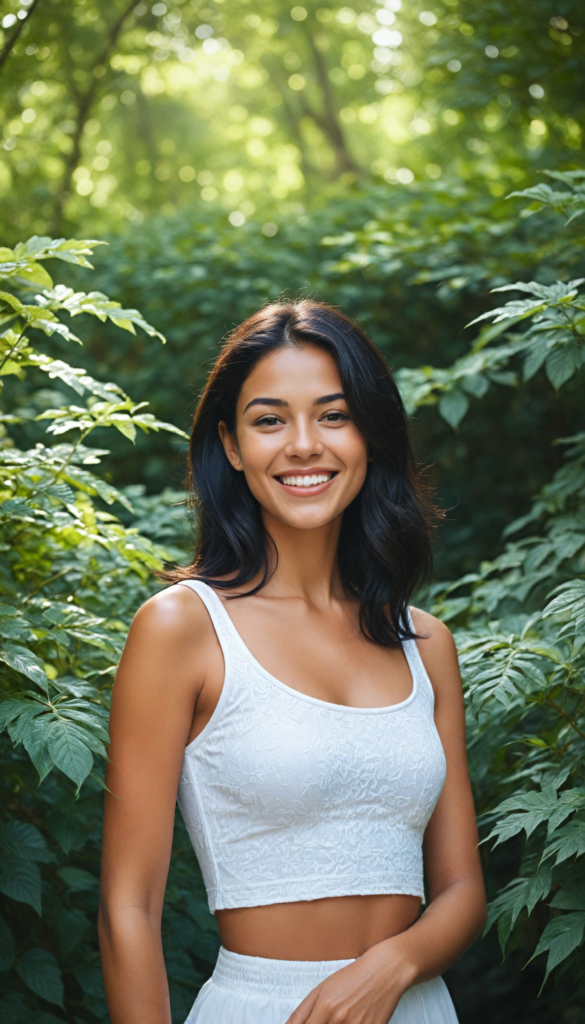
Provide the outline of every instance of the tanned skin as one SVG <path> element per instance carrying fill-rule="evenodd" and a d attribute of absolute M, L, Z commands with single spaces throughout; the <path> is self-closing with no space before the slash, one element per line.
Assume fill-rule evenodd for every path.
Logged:
<path fill-rule="evenodd" d="M 278 569 L 256 596 L 225 602 L 227 612 L 257 661 L 282 682 L 318 699 L 353 707 L 383 707 L 403 701 L 412 691 L 412 678 L 403 651 L 374 645 L 359 631 L 357 602 L 343 591 L 336 556 L 342 513 L 363 486 L 369 456 L 366 443 L 352 422 L 333 359 L 317 346 L 305 345 L 278 349 L 259 362 L 244 383 L 238 402 L 235 435 L 219 425 L 226 455 L 235 469 L 244 473 L 278 551 Z M 179 583 L 152 598 L 136 613 L 114 684 L 105 814 L 99 931 L 108 1004 L 113 1024 L 170 1024 L 169 993 L 161 943 L 161 913 L 170 857 L 177 786 L 185 747 L 211 719 L 224 683 L 223 655 L 205 607 L 196 593 Z M 240 954 L 288 960 L 357 959 L 315 988 L 293 1013 L 286 1024 L 388 1024 L 402 994 L 413 985 L 438 976 L 457 959 L 483 928 L 486 912 L 475 816 L 467 768 L 463 696 L 454 643 L 448 628 L 430 614 L 412 608 L 419 649 L 435 691 L 435 720 L 447 760 L 447 780 L 424 837 L 424 858 L 429 904 L 421 915 L 419 898 L 406 895 L 349 896 L 218 911 L 217 920 L 224 947 Z M 286 486 L 281 478 L 309 471 L 335 474 L 318 488 Z"/>

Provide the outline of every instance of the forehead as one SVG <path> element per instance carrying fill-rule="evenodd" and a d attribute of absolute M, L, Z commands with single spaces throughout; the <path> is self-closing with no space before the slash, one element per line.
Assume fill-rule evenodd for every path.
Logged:
<path fill-rule="evenodd" d="M 308 344 L 299 346 L 286 346 L 273 351 L 258 362 L 244 383 L 237 404 L 243 408 L 252 398 L 260 396 L 288 400 L 293 397 L 300 398 L 304 395 L 310 401 L 327 393 L 342 390 L 339 374 L 335 363 L 331 355 L 318 346 Z"/>

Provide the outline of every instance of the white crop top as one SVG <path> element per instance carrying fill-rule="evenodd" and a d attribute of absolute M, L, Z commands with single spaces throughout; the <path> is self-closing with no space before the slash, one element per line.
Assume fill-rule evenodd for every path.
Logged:
<path fill-rule="evenodd" d="M 444 753 L 434 721 L 434 693 L 414 639 L 403 644 L 414 686 L 408 699 L 389 707 L 359 708 L 336 705 L 304 694 L 277 680 L 256 661 L 239 635 L 219 597 L 206 583 L 186 580 L 206 606 L 220 642 L 225 663 L 225 680 L 217 706 L 205 729 L 186 747 L 178 790 L 178 802 L 200 865 L 212 914 L 216 909 L 246 907 L 350 895 L 381 894 L 411 894 L 424 898 L 422 846 L 423 833 L 442 790 L 446 770 Z"/>

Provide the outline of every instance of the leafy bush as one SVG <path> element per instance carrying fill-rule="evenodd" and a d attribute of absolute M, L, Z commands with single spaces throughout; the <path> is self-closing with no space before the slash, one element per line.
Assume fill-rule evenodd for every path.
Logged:
<path fill-rule="evenodd" d="M 585 934 L 585 783 L 585 432 L 559 441 L 566 449 L 566 462 L 535 500 L 529 513 L 507 526 L 509 541 L 502 555 L 436 593 L 435 612 L 454 626 L 468 697 L 471 759 L 476 793 L 484 812 L 483 819 L 496 846 L 524 834 L 512 877 L 491 904 L 488 928 L 496 923 L 503 952 L 513 930 L 535 957 L 546 956 L 543 985 L 552 971 L 582 978 Z M 507 384 L 527 383 L 542 369 L 555 389 L 563 387 L 585 365 L 585 296 L 580 290 L 583 278 L 546 285 L 535 281 L 509 283 L 494 290 L 525 295 L 479 316 L 474 322 L 492 321 L 495 327 L 485 328 L 469 352 L 446 371 L 413 370 L 404 372 L 402 382 L 412 406 L 431 398 L 454 427 L 463 419 L 471 397 L 481 398 L 492 380 Z M 570 222 L 585 211 L 585 171 L 551 174 L 566 187 L 562 193 L 542 185 L 517 194 L 564 213 Z M 542 926 L 535 933 L 529 918 L 543 903 Z"/>
<path fill-rule="evenodd" d="M 466 353 L 460 349 L 444 367 L 403 365 L 397 375 L 411 413 L 436 410 L 460 438 L 473 422 L 474 408 L 499 392 L 529 403 L 536 388 L 561 389 L 574 424 L 571 436 L 560 440 L 566 459 L 523 516 L 509 525 L 502 554 L 450 584 L 436 584 L 431 596 L 436 612 L 454 627 L 462 662 L 469 712 L 469 746 L 474 786 L 487 842 L 483 847 L 491 896 L 490 927 L 495 923 L 501 943 L 542 964 L 541 979 L 554 972 L 564 987 L 537 1019 L 553 1023 L 567 1006 L 578 1015 L 585 912 L 582 854 L 585 850 L 585 701 L 583 624 L 585 620 L 585 433 L 581 433 L 585 303 L 578 274 L 583 252 L 574 217 L 583 210 L 585 172 L 555 174 L 564 191 L 541 185 L 522 193 L 531 203 L 516 229 L 513 215 L 476 224 L 476 236 L 466 228 L 465 214 L 446 222 L 431 195 L 424 216 L 437 219 L 431 251 L 410 227 L 389 237 L 383 208 L 362 230 L 325 236 L 327 273 L 345 296 L 358 293 L 360 280 L 372 281 L 382 310 L 385 293 L 398 303 L 402 280 L 425 291 L 431 279 L 446 297 L 463 295 L 459 309 L 483 326 Z M 97 899 L 103 750 L 111 677 L 132 612 L 153 590 L 151 571 L 164 559 L 180 558 L 189 536 L 177 492 L 148 496 L 142 484 L 116 489 L 98 465 L 107 451 L 85 443 L 98 427 L 132 440 L 136 431 L 169 429 L 114 386 L 31 347 L 30 330 L 46 331 L 60 357 L 63 339 L 74 339 L 59 313 L 92 313 L 120 326 L 153 331 L 135 311 L 125 311 L 99 294 L 84 295 L 48 282 L 41 262 L 51 255 L 83 264 L 89 244 L 31 240 L 26 248 L 0 253 L 15 288 L 2 293 L 4 375 L 11 374 L 14 402 L 3 411 L 3 426 L 14 437 L 32 437 L 30 450 L 18 451 L 6 432 L 0 452 L 0 523 L 4 557 L 1 573 L 0 635 L 3 639 L 2 762 L 1 889 L 6 898 L 0 928 L 0 960 L 8 994 L 0 1004 L 0 1021 L 107 1020 L 94 927 Z M 175 1021 L 184 1020 L 198 984 L 208 974 L 219 946 L 215 923 L 207 912 L 201 879 L 183 827 L 179 821 L 162 925 Z M 33 386 L 42 379 L 73 387 L 86 405 L 67 406 L 51 388 Z M 485 313 L 478 302 L 487 285 L 518 296 Z M 166 280 L 180 297 L 182 264 L 169 251 Z M 185 293 L 180 313 L 168 308 L 172 327 L 187 323 L 192 296 Z M 228 294 L 236 295 L 244 252 L 229 254 L 236 265 Z M 551 228 L 560 211 L 572 222 L 560 235 Z M 121 363 L 132 377 L 135 354 L 128 348 Z M 179 361 L 184 377 L 189 340 L 189 326 Z M 210 339 L 216 310 L 209 297 L 207 335 Z M 33 435 L 47 421 L 50 445 Z M 151 348 L 141 385 L 153 371 Z M 61 436 L 76 431 L 77 443 L 65 444 Z M 522 281 L 511 284 L 512 271 L 525 271 Z M 515 242 L 496 252 L 503 235 Z"/>
<path fill-rule="evenodd" d="M 0 455 L 0 659 L 1 667 L 0 738 L 2 809 L 0 824 L 0 890 L 5 898 L 0 921 L 0 970 L 4 970 L 0 1020 L 46 1023 L 59 1019 L 47 1007 L 64 1009 L 68 1021 L 107 1020 L 95 930 L 97 904 L 103 776 L 110 686 L 132 613 L 154 590 L 152 571 L 169 559 L 180 557 L 186 523 L 175 507 L 183 497 L 168 491 L 156 499 L 147 499 L 140 488 L 115 489 L 98 468 L 107 451 L 88 443 L 95 431 L 114 430 L 133 442 L 137 430 L 182 433 L 133 403 L 117 385 L 99 382 L 85 372 L 40 351 L 30 338 L 33 331 L 77 341 L 61 313 L 93 315 L 133 332 L 136 325 L 151 336 L 162 337 L 134 310 L 125 310 L 98 292 L 87 294 L 53 283 L 43 264 L 49 257 L 88 268 L 87 257 L 96 243 L 34 238 L 12 250 L 0 250 L 0 273 L 8 290 L 0 291 L 0 374 L 9 381 L 29 373 L 37 384 L 56 381 L 73 389 L 77 403 L 51 407 L 50 400 L 62 396 L 45 388 L 31 392 L 24 413 L 31 429 L 37 421 L 48 421 L 47 438 L 27 450 L 16 449 L 8 433 L 24 415 L 9 399 L 3 410 Z M 215 927 L 202 899 L 202 886 L 183 831 L 176 833 L 181 856 L 171 875 L 164 921 L 175 1018 L 183 1020 L 196 990 L 218 951 Z M 108 510 L 117 502 L 126 523 Z"/>

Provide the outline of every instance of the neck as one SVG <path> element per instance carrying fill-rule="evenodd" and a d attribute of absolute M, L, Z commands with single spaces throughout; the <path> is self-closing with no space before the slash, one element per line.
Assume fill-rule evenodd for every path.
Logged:
<path fill-rule="evenodd" d="M 314 604 L 327 603 L 333 598 L 341 599 L 345 596 L 338 567 L 337 552 L 342 516 L 316 529 L 299 529 L 291 527 L 263 512 L 264 526 L 275 544 L 278 554 L 278 564 L 274 573 L 264 590 L 266 596 L 301 597 Z"/>

